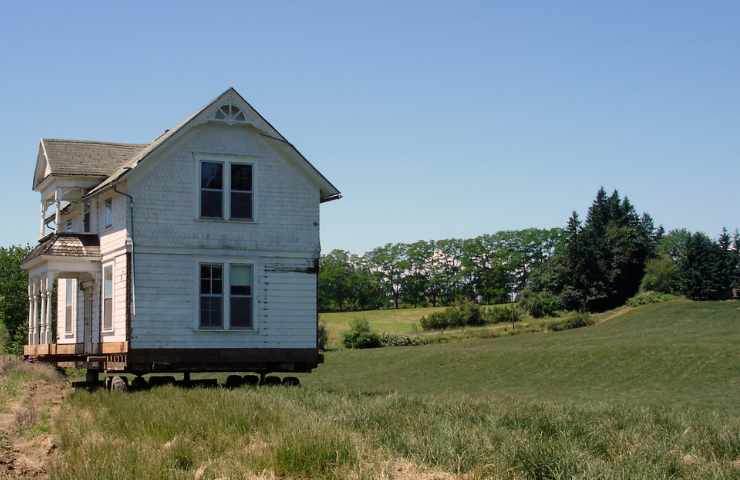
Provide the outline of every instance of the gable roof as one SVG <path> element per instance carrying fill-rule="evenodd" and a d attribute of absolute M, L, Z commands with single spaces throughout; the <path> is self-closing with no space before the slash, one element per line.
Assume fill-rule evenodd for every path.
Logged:
<path fill-rule="evenodd" d="M 118 166 L 108 177 L 89 192 L 88 196 L 105 189 L 119 181 L 130 171 L 134 169 L 160 148 L 172 140 L 179 137 L 192 127 L 210 121 L 208 114 L 213 112 L 221 106 L 222 102 L 226 102 L 238 100 L 247 108 L 250 118 L 244 125 L 255 130 L 263 137 L 278 142 L 287 149 L 288 153 L 312 175 L 318 180 L 321 192 L 320 201 L 324 202 L 341 198 L 341 194 L 338 189 L 305 158 L 296 147 L 289 142 L 258 112 L 232 87 L 230 88 L 173 128 L 166 131 L 151 143 L 136 151 L 133 155 Z"/>
<path fill-rule="evenodd" d="M 145 148 L 147 144 L 135 144 L 80 140 L 56 139 L 42 139 L 40 148 L 52 174 L 57 175 L 74 175 L 107 177 L 134 155 Z M 45 177 L 35 179 L 34 187 Z"/>

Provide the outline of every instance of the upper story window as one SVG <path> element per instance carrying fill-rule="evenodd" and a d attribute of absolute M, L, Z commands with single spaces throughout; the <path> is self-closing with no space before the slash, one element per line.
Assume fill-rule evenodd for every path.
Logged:
<path fill-rule="evenodd" d="M 112 206 L 112 199 L 106 199 L 104 205 L 104 224 L 105 228 L 111 227 L 113 223 Z"/>
<path fill-rule="evenodd" d="M 88 234 L 91 230 L 91 221 L 90 204 L 87 200 L 83 204 L 83 232 Z"/>
<path fill-rule="evenodd" d="M 243 162 L 227 160 L 223 161 L 200 161 L 200 217 L 205 218 L 215 218 L 241 220 L 254 220 L 253 195 L 253 164 Z"/>
<path fill-rule="evenodd" d="M 222 106 L 215 112 L 215 118 L 220 120 L 224 120 L 238 122 L 246 121 L 245 115 L 236 105 L 227 104 Z"/>

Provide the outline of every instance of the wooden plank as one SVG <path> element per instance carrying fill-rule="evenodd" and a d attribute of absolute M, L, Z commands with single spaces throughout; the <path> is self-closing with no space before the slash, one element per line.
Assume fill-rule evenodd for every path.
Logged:
<path fill-rule="evenodd" d="M 124 353 L 128 352 L 128 342 L 103 342 L 101 345 L 101 353 L 106 354 Z"/>

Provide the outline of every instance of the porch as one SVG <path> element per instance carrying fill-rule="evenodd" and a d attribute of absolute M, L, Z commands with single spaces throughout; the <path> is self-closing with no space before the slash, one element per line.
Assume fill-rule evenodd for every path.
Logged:
<path fill-rule="evenodd" d="M 22 267 L 28 271 L 28 295 L 29 307 L 27 344 L 24 348 L 24 356 L 51 361 L 71 361 L 85 358 L 85 356 L 100 353 L 99 323 L 99 301 L 101 289 L 101 263 L 99 237 L 93 234 L 53 233 L 44 237 L 24 260 Z M 74 279 L 75 291 L 67 294 L 67 298 L 57 300 L 55 293 L 59 280 Z M 74 310 L 68 304 L 70 298 L 74 298 Z"/>

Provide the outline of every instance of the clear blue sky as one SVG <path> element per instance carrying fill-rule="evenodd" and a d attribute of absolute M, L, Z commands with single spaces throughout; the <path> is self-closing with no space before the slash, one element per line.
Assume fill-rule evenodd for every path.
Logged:
<path fill-rule="evenodd" d="M 562 226 L 573 209 L 584 211 L 600 185 L 620 190 L 667 228 L 682 226 L 716 235 L 724 224 L 734 230 L 740 223 L 740 2 L 595 2 L 543 2 L 522 7 L 523 2 L 330 2 L 12 2 L 3 6 L 0 22 L 0 156 L 3 168 L 0 192 L 0 245 L 37 240 L 38 194 L 30 190 L 38 140 L 42 137 L 79 138 L 147 142 L 232 84 L 340 188 L 346 198 L 321 206 L 323 249 L 344 248 L 359 252 L 387 242 L 473 236 L 503 229 Z"/>

